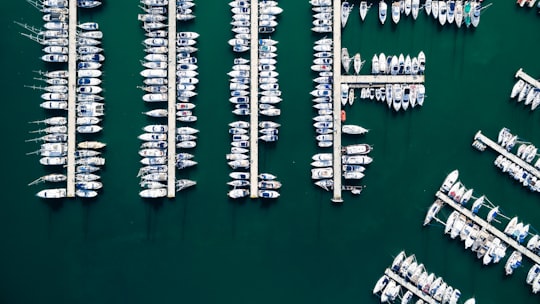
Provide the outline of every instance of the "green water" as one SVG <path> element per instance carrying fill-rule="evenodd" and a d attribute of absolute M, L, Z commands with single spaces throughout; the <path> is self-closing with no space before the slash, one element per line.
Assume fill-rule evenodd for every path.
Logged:
<path fill-rule="evenodd" d="M 441 226 L 421 227 L 425 213 L 446 174 L 457 167 L 464 185 L 475 188 L 475 195 L 485 194 L 509 216 L 516 215 L 533 226 L 540 225 L 539 195 L 529 193 L 492 165 L 496 153 L 489 151 L 480 153 L 470 147 L 472 137 L 479 129 L 493 139 L 504 125 L 523 138 L 540 145 L 539 115 L 508 99 L 516 70 L 521 67 L 532 76 L 540 77 L 538 18 L 532 10 L 516 7 L 512 1 L 499 1 L 485 11 L 477 30 L 442 28 L 422 13 L 416 22 L 404 17 L 397 27 L 389 22 L 380 27 L 374 9 L 361 24 L 356 9 L 343 33 L 343 45 L 369 59 L 375 53 L 396 54 L 425 52 L 427 58 L 426 85 L 428 97 L 423 108 L 395 114 L 379 103 L 359 100 L 347 113 L 347 121 L 371 129 L 361 141 L 374 145 L 373 160 L 362 183 L 368 186 L 359 198 L 345 194 L 343 206 L 330 204 L 331 194 L 314 187 L 310 179 L 311 155 L 318 151 L 314 138 L 310 92 L 313 88 L 311 66 L 313 41 L 321 36 L 310 33 L 312 16 L 308 1 L 283 1 L 279 27 L 273 38 L 280 40 L 278 69 L 283 93 L 280 140 L 273 148 L 261 148 L 261 169 L 278 175 L 284 186 L 277 202 L 229 201 L 226 195 L 229 169 L 224 156 L 230 148 L 226 125 L 234 119 L 228 100 L 228 76 L 234 55 L 226 43 L 232 36 L 229 24 L 231 17 L 227 1 L 197 1 L 195 22 L 187 27 L 200 33 L 198 58 L 200 78 L 195 127 L 200 130 L 196 156 L 199 166 L 178 176 L 196 179 L 199 185 L 171 200 L 148 202 L 138 197 L 139 141 L 142 126 L 151 121 L 140 113 L 148 109 L 142 100 L 139 60 L 144 56 L 137 1 L 107 1 L 103 7 L 91 12 L 81 12 L 81 19 L 98 21 L 104 33 L 105 62 L 103 78 L 106 102 L 106 118 L 99 139 L 108 143 L 105 155 L 108 163 L 102 173 L 104 188 L 99 198 L 90 203 L 78 199 L 47 203 L 33 196 L 41 187 L 26 184 L 47 172 L 29 152 L 38 149 L 36 144 L 23 142 L 35 128 L 26 121 L 46 118 L 37 92 L 22 86 L 36 83 L 32 70 L 48 68 L 39 59 L 41 46 L 19 35 L 14 20 L 40 26 L 42 16 L 24 1 L 5 2 L 1 20 L 5 35 L 1 56 L 4 69 L 3 127 L 8 131 L 4 137 L 3 197 L 0 209 L 0 303 L 379 303 L 379 299 L 370 293 L 375 282 L 401 249 L 414 254 L 430 270 L 461 290 L 463 299 L 474 295 L 479 303 L 539 303 L 524 281 L 528 267 L 519 268 L 510 279 L 504 276 L 503 263 L 486 267 L 459 243 L 443 235 Z M 448 207 L 441 212 L 441 218 L 450 213 Z"/>

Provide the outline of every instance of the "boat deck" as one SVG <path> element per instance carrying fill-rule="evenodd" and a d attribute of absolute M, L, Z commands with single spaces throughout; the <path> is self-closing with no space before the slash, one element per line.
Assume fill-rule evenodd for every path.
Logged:
<path fill-rule="evenodd" d="M 397 83 L 404 83 L 409 84 L 420 83 L 424 83 L 425 79 L 424 75 L 343 75 L 340 82 L 349 84 L 349 87 L 354 88 L 359 88 L 377 85 L 384 85 L 388 83 L 394 84 Z"/>
<path fill-rule="evenodd" d="M 508 151 L 495 142 L 484 135 L 479 131 L 474 135 L 474 140 L 477 140 L 483 143 L 513 162 L 537 177 L 540 179 L 540 171 L 516 155 Z"/>
<path fill-rule="evenodd" d="M 397 274 L 392 271 L 388 268 L 387 268 L 384 273 L 391 279 L 402 286 L 403 287 L 409 290 L 415 295 L 421 299 L 426 303 L 433 304 L 437 304 L 438 302 L 429 296 L 425 294 L 421 291 L 415 286 Z"/>
<path fill-rule="evenodd" d="M 333 58 L 333 111 L 333 193 L 332 202 L 343 202 L 342 195 L 342 181 L 341 177 L 342 173 L 341 156 L 341 96 L 341 83 L 342 83 L 341 68 L 341 0 L 333 0 Z"/>
<path fill-rule="evenodd" d="M 253 0 L 251 3 L 251 13 L 250 20 L 252 20 L 250 27 L 251 38 L 250 45 L 250 127 L 250 138 L 249 136 L 250 144 L 250 198 L 258 198 L 258 169 L 258 111 L 258 64 L 259 62 L 258 57 L 258 8 L 259 8 L 257 0 Z"/>
<path fill-rule="evenodd" d="M 474 214 L 469 210 L 456 202 L 438 190 L 435 196 L 459 212 L 466 216 L 466 217 L 485 229 L 490 233 L 494 235 L 501 240 L 530 259 L 536 264 L 540 264 L 540 257 L 522 245 L 499 230 L 483 219 L 478 216 Z"/>
<path fill-rule="evenodd" d="M 174 198 L 176 193 L 176 110 L 176 1 L 169 1 L 168 6 L 168 77 L 168 101 L 167 105 L 168 115 L 167 117 L 168 121 L 167 145 L 168 149 L 167 154 L 167 171 L 168 175 L 167 184 L 167 197 Z"/>
<path fill-rule="evenodd" d="M 66 187 L 67 190 L 66 197 L 75 197 L 75 168 L 76 132 L 76 89 L 77 47 L 76 43 L 77 27 L 77 0 L 69 0 L 68 37 L 68 47 L 69 51 L 68 60 L 68 97 L 67 130 L 68 139 L 67 146 L 67 157 L 66 174 L 67 178 Z"/>
<path fill-rule="evenodd" d="M 521 68 L 516 72 L 515 76 L 516 78 L 520 78 L 522 79 L 526 82 L 536 87 L 536 88 L 540 88 L 540 81 L 537 80 L 531 76 L 524 72 L 522 68 Z"/>

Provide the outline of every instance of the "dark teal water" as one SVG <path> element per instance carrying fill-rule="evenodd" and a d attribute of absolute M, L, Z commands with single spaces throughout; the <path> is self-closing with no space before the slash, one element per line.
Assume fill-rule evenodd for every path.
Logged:
<path fill-rule="evenodd" d="M 38 146 L 24 141 L 35 127 L 26 122 L 47 117 L 39 105 L 39 93 L 22 86 L 36 83 L 32 70 L 48 68 L 39 60 L 41 46 L 19 35 L 14 20 L 40 26 L 42 16 L 24 1 L 5 2 L 1 20 L 5 35 L 1 52 L 4 88 L 2 127 L 6 128 L 3 147 L 3 195 L 0 213 L 0 303 L 279 303 L 379 303 L 379 299 L 370 293 L 375 282 L 401 249 L 414 254 L 427 268 L 461 290 L 464 298 L 474 295 L 479 303 L 538 303 L 524 282 L 528 267 L 519 268 L 511 278 L 504 277 L 503 263 L 484 267 L 462 244 L 443 235 L 441 226 L 421 227 L 425 213 L 445 175 L 456 167 L 464 184 L 475 189 L 475 195 L 485 194 L 509 216 L 516 215 L 533 226 L 540 225 L 539 194 L 530 194 L 492 166 L 496 155 L 489 151 L 480 153 L 470 147 L 472 137 L 478 129 L 493 138 L 504 125 L 523 138 L 539 145 L 538 115 L 508 99 L 515 71 L 520 67 L 537 78 L 540 73 L 538 26 L 539 19 L 533 11 L 515 7 L 515 3 L 499 1 L 484 12 L 479 28 L 470 30 L 440 27 L 422 13 L 416 22 L 404 17 L 398 25 L 379 25 L 374 9 L 362 25 L 355 12 L 344 31 L 343 45 L 367 58 L 378 52 L 389 54 L 426 52 L 427 59 L 426 84 L 428 97 L 422 109 L 395 114 L 376 102 L 357 102 L 347 113 L 348 121 L 371 129 L 362 141 L 374 145 L 373 161 L 363 181 L 367 187 L 360 197 L 345 196 L 344 205 L 330 204 L 331 195 L 312 186 L 309 169 L 312 154 L 317 152 L 311 120 L 314 113 L 309 93 L 313 86 L 310 68 L 313 41 L 321 36 L 310 33 L 311 13 L 308 1 L 283 1 L 279 29 L 273 37 L 280 41 L 278 68 L 283 95 L 280 140 L 275 147 L 261 150 L 261 168 L 278 175 L 284 186 L 277 202 L 228 201 L 226 182 L 230 171 L 224 157 L 230 147 L 226 124 L 234 119 L 228 99 L 228 73 L 234 57 L 226 41 L 232 37 L 229 25 L 231 15 L 226 1 L 197 1 L 197 19 L 188 28 L 201 34 L 198 45 L 200 81 L 196 112 L 200 134 L 195 153 L 199 166 L 181 175 L 198 181 L 196 188 L 180 193 L 176 199 L 149 203 L 138 198 L 138 136 L 149 120 L 140 113 L 148 109 L 141 99 L 140 59 L 144 56 L 136 1 L 109 1 L 99 10 L 81 13 L 81 20 L 98 20 L 105 35 L 103 42 L 107 59 L 103 75 L 107 112 L 101 139 L 107 143 L 102 195 L 91 203 L 75 200 L 47 203 L 33 196 L 41 186 L 27 187 L 27 183 L 48 172 L 38 164 L 38 157 L 24 155 Z"/>

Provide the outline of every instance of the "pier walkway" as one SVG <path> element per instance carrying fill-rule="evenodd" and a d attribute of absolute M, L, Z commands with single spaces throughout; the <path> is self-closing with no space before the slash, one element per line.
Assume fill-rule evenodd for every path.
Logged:
<path fill-rule="evenodd" d="M 76 97 L 77 49 L 77 0 L 69 0 L 68 31 L 68 47 L 69 51 L 68 60 L 68 102 L 67 125 L 67 135 L 68 139 L 67 146 L 67 160 L 66 171 L 67 181 L 66 183 L 67 197 L 75 197 L 75 168 L 76 132 Z"/>
<path fill-rule="evenodd" d="M 456 202 L 441 192 L 437 190 L 436 197 L 440 199 L 445 203 L 449 205 L 456 210 L 466 216 L 466 217 L 485 229 L 492 234 L 530 259 L 536 264 L 540 264 L 540 257 L 522 245 L 512 238 L 502 232 L 483 219 L 478 216 L 474 214 L 469 210 Z"/>
<path fill-rule="evenodd" d="M 426 303 L 432 304 L 436 304 L 439 303 L 429 296 L 425 294 L 414 285 L 407 281 L 403 278 L 389 269 L 390 268 L 387 268 L 384 273 L 391 279 L 405 288 L 409 290 L 415 295 L 421 299 Z"/>
<path fill-rule="evenodd" d="M 540 81 L 539 81 L 535 79 L 531 76 L 524 72 L 522 68 L 521 68 L 516 72 L 515 76 L 516 78 L 520 78 L 524 80 L 525 82 L 529 83 L 537 88 L 540 88 Z"/>
<path fill-rule="evenodd" d="M 167 105 L 168 115 L 167 114 L 168 121 L 167 148 L 168 146 L 167 159 L 167 172 L 168 176 L 167 185 L 167 197 L 174 198 L 176 193 L 176 1 L 169 1 L 168 6 L 168 74 L 168 101 Z"/>
<path fill-rule="evenodd" d="M 508 151 L 495 142 L 484 135 L 479 131 L 474 135 L 474 140 L 477 140 L 483 143 L 513 162 L 518 165 L 522 168 L 535 176 L 540 179 L 540 171 L 516 155 Z"/>
<path fill-rule="evenodd" d="M 341 76 L 341 83 L 346 83 L 352 88 L 361 88 L 363 87 L 380 85 L 383 86 L 388 83 L 392 84 L 399 83 L 415 84 L 416 83 L 424 83 L 425 79 L 424 75 L 345 75 Z"/>
<path fill-rule="evenodd" d="M 249 139 L 250 141 L 250 198 L 258 198 L 258 177 L 259 173 L 258 162 L 258 84 L 258 66 L 259 62 L 258 49 L 258 12 L 259 6 L 257 0 L 253 0 L 251 3 L 250 30 L 251 37 L 250 44 L 250 127 Z"/>
<path fill-rule="evenodd" d="M 343 202 L 342 195 L 342 181 L 341 177 L 342 173 L 341 144 L 341 84 L 342 81 L 341 72 L 341 0 L 334 0 L 333 3 L 333 82 L 333 161 L 333 193 L 332 202 Z"/>

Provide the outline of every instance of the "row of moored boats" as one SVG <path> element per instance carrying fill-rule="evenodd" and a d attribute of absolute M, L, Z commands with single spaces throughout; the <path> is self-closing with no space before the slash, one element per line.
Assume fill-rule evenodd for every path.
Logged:
<path fill-rule="evenodd" d="M 143 128 L 143 133 L 138 136 L 142 142 L 139 152 L 142 167 L 139 171 L 141 191 L 139 195 L 144 198 L 159 198 L 168 196 L 168 185 L 170 176 L 169 165 L 172 160 L 176 169 L 183 170 L 197 165 L 191 152 L 196 146 L 198 129 L 192 127 L 192 123 L 196 121 L 197 117 L 194 113 L 195 104 L 191 100 L 197 95 L 196 88 L 198 81 L 198 63 L 195 55 L 198 33 L 187 31 L 178 31 L 170 34 L 168 23 L 179 21 L 183 23 L 194 18 L 193 12 L 194 2 L 190 0 L 176 0 L 176 12 L 168 12 L 168 0 L 141 0 L 143 13 L 138 15 L 138 20 L 142 22 L 146 37 L 143 42 L 146 54 L 141 63 L 144 69 L 141 73 L 144 85 L 139 87 L 145 92 L 142 98 L 153 109 L 145 112 L 152 122 Z M 196 185 L 195 181 L 188 179 L 175 179 L 175 192 Z M 175 128 L 171 130 L 166 122 L 169 115 L 170 101 L 174 103 L 174 114 L 176 118 Z M 173 160 L 169 159 L 169 136 L 174 136 L 175 149 L 176 153 Z M 174 75 L 169 75 L 169 64 L 175 64 Z M 176 58 L 169 58 L 170 48 L 175 48 Z M 173 35 L 174 45 L 169 45 L 169 35 Z M 169 20 L 169 13 L 173 13 L 174 19 Z M 169 83 L 169 79 L 173 79 L 174 83 Z M 173 84 L 174 90 L 170 89 Z"/>
<path fill-rule="evenodd" d="M 524 163 L 531 165 L 537 170 L 540 170 L 540 157 L 538 157 L 538 149 L 532 143 L 519 140 L 517 135 L 511 133 L 510 129 L 503 127 L 499 132 L 497 140 L 497 143 L 508 151 L 524 161 Z M 493 163 L 504 172 L 507 173 L 525 187 L 535 192 L 540 192 L 540 182 L 535 174 L 527 169 L 526 165 L 513 162 L 512 160 L 500 154 Z"/>
<path fill-rule="evenodd" d="M 229 133 L 231 137 L 231 151 L 226 156 L 228 164 L 234 172 L 230 174 L 231 180 L 227 184 L 233 188 L 228 193 L 229 197 L 234 199 L 248 196 L 266 198 L 276 198 L 280 196 L 279 190 L 281 186 L 275 175 L 268 173 L 262 173 L 258 175 L 257 194 L 250 193 L 250 153 L 251 128 L 258 128 L 257 141 L 270 143 L 278 141 L 280 124 L 274 121 L 282 113 L 278 107 L 282 99 L 278 81 L 279 74 L 276 70 L 277 45 L 279 41 L 269 38 L 269 34 L 274 32 L 278 24 L 278 16 L 283 11 L 278 5 L 277 1 L 259 1 L 257 9 L 257 21 L 252 20 L 252 5 L 250 1 L 240 0 L 230 1 L 232 17 L 231 26 L 235 37 L 227 41 L 234 52 L 240 55 L 246 53 L 250 55 L 253 47 L 257 49 L 257 58 L 237 56 L 231 70 L 228 74 L 230 78 L 230 102 L 234 107 L 232 113 L 239 118 L 230 124 Z M 250 125 L 250 115 L 256 115 L 262 119 L 257 125 Z M 251 33 L 251 22 L 258 22 L 257 33 Z M 256 78 L 258 85 L 257 90 L 252 90 L 252 78 Z M 257 109 L 252 109 L 251 97 L 257 99 Z M 257 66 L 251 65 L 254 60 L 258 62 Z M 251 96 L 253 91 L 257 92 L 257 96 Z M 256 41 L 256 45 L 252 45 L 252 41 Z M 256 35 L 256 40 L 251 38 Z M 252 71 L 252 66 L 257 69 Z"/>
<path fill-rule="evenodd" d="M 417 261 L 415 254 L 408 255 L 402 250 L 394 259 L 390 267 L 386 269 L 385 274 L 378 279 L 373 289 L 373 293 L 380 296 L 381 303 L 393 302 L 399 297 L 402 304 L 411 303 L 417 294 L 422 294 L 423 297 L 415 300 L 415 304 L 424 304 L 424 300 L 444 304 L 457 304 L 461 296 L 460 290 L 445 282 L 443 278 L 427 271 L 423 263 Z M 470 304 L 475 303 L 475 298 L 470 298 L 463 303 Z"/>
<path fill-rule="evenodd" d="M 499 207 L 492 204 L 484 195 L 474 199 L 471 208 L 471 213 L 454 210 L 444 222 L 436 217 L 444 204 L 443 200 L 437 199 L 428 210 L 424 222 L 424 226 L 435 220 L 444 226 L 444 233 L 455 239 L 459 236 L 465 245 L 465 249 L 471 249 L 484 265 L 500 262 L 506 255 L 507 248 L 511 245 L 493 234 L 495 230 L 499 230 L 519 244 L 526 244 L 525 248 L 534 254 L 539 255 L 540 249 L 540 236 L 535 234 L 527 240 L 525 239 L 532 234 L 528 231 L 533 229 L 530 225 L 518 221 L 518 217 L 509 218 L 500 213 Z M 474 198 L 472 189 L 468 189 L 458 180 L 459 174 L 457 169 L 448 174 L 440 188 L 441 192 L 458 204 L 465 206 L 471 197 Z M 506 275 L 511 275 L 513 271 L 522 265 L 523 253 L 522 255 L 523 246 L 513 251 L 507 259 L 504 267 Z M 483 205 L 489 209 L 486 218 L 486 226 L 481 226 L 479 222 L 467 216 L 476 216 Z M 540 291 L 540 277 L 529 281 L 529 276 L 526 281 L 533 285 L 533 293 Z M 496 228 L 494 223 L 502 224 L 497 216 L 509 221 L 504 227 Z M 532 269 L 536 269 L 536 264 Z"/>
<path fill-rule="evenodd" d="M 540 87 L 538 87 L 538 80 L 534 83 L 530 83 L 526 81 L 522 78 L 519 78 L 514 84 L 512 90 L 510 94 L 510 99 L 516 99 L 517 102 L 523 102 L 525 106 L 530 106 L 531 110 L 535 110 L 540 104 Z"/>
<path fill-rule="evenodd" d="M 102 128 L 99 124 L 104 113 L 101 83 L 101 63 L 104 59 L 100 45 L 102 34 L 97 23 L 89 22 L 79 24 L 76 37 L 69 37 L 68 23 L 69 19 L 68 1 L 62 0 L 46 0 L 39 2 L 29 2 L 43 13 L 44 30 L 21 24 L 32 34 L 22 34 L 44 46 L 42 60 L 59 66 L 58 70 L 44 72 L 38 71 L 41 77 L 37 79 L 46 83 L 45 87 L 31 87 L 43 90 L 41 107 L 52 113 L 52 117 L 33 122 L 43 124 L 45 128 L 32 132 L 44 135 L 29 141 L 41 141 L 40 149 L 30 154 L 40 154 L 40 164 L 64 170 L 67 165 L 75 166 L 75 196 L 89 198 L 96 197 L 102 186 L 98 172 L 105 163 L 100 151 L 106 144 L 96 141 L 84 141 L 77 144 L 73 157 L 68 157 L 68 120 L 65 114 L 61 116 L 60 112 L 68 110 L 68 98 L 70 87 L 68 81 L 69 72 L 65 66 L 70 56 L 76 55 L 76 63 L 75 104 L 76 118 L 75 125 L 76 129 L 74 134 L 92 134 L 100 132 Z M 37 197 L 48 198 L 62 198 L 67 196 L 67 186 L 41 190 L 37 193 Z M 52 173 L 37 179 L 29 184 L 34 184 L 42 182 L 67 182 L 67 176 L 63 173 Z M 92 8 L 100 5 L 100 1 L 85 1 L 79 0 L 76 5 L 81 8 Z M 68 50 L 69 39 L 76 39 L 76 54 L 70 54 Z M 73 159 L 74 164 L 68 164 L 68 159 Z"/>

